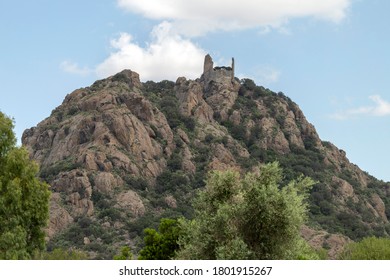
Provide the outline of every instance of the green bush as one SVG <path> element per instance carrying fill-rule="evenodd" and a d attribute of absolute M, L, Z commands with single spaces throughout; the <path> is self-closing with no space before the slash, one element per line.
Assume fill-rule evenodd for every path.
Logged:
<path fill-rule="evenodd" d="M 188 185 L 190 181 L 187 176 L 184 172 L 180 170 L 173 172 L 169 170 L 167 170 L 160 174 L 157 178 L 157 182 L 156 191 L 159 193 L 163 193 L 167 191 L 173 191 L 181 187 L 184 187 Z"/>
<path fill-rule="evenodd" d="M 345 260 L 390 260 L 390 239 L 388 238 L 367 237 L 359 242 L 353 243 L 348 244 L 340 256 L 340 259 Z"/>
<path fill-rule="evenodd" d="M 89 259 L 88 254 L 80 250 L 74 249 L 57 248 L 52 251 L 48 252 L 41 253 L 43 254 L 36 255 L 34 259 L 39 260 L 85 260 Z"/>
<path fill-rule="evenodd" d="M 136 176 L 126 174 L 126 175 L 123 176 L 123 178 L 126 183 L 126 185 L 132 189 L 136 190 L 140 190 L 142 191 L 146 190 L 149 186 L 148 182 L 143 178 L 141 177 L 134 177 Z"/>
<path fill-rule="evenodd" d="M 130 248 L 127 246 L 125 246 L 121 248 L 121 253 L 118 255 L 116 255 L 114 256 L 114 260 L 131 260 L 133 259 L 133 255 Z"/>
<path fill-rule="evenodd" d="M 180 234 L 180 229 L 177 220 L 167 219 L 162 219 L 160 223 L 158 231 L 154 229 L 150 228 L 145 229 L 144 232 L 145 235 L 144 240 L 145 245 L 139 253 L 138 260 L 166 260 L 171 259 L 175 256 L 175 252 L 179 247 L 177 242 Z"/>
<path fill-rule="evenodd" d="M 119 209 L 113 208 L 109 208 L 105 209 L 101 209 L 103 210 L 99 212 L 98 217 L 101 219 L 105 217 L 107 217 L 112 221 L 116 221 L 121 220 L 121 213 Z"/>
<path fill-rule="evenodd" d="M 168 166 L 169 170 L 173 172 L 177 170 L 181 170 L 182 168 L 182 161 L 183 163 L 182 156 L 177 151 L 176 149 L 175 151 L 172 155 L 170 159 L 169 159 L 167 163 L 167 168 Z"/>
<path fill-rule="evenodd" d="M 54 177 L 60 173 L 61 172 L 70 171 L 74 169 L 80 168 L 82 165 L 81 163 L 75 162 L 74 158 L 70 157 L 58 162 L 51 166 L 46 167 L 42 168 L 39 174 L 39 178 L 40 177 L 46 181 L 49 182 L 54 179 Z"/>

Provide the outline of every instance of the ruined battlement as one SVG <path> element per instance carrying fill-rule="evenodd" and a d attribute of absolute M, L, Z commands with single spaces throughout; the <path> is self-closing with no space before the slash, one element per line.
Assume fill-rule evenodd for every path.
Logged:
<path fill-rule="evenodd" d="M 204 65 L 204 69 L 202 77 L 202 79 L 204 82 L 205 86 L 206 86 L 212 81 L 219 83 L 223 83 L 232 82 L 234 79 L 234 58 L 232 58 L 232 63 L 231 67 L 224 67 L 226 66 L 218 67 L 214 67 L 214 63 L 210 55 L 208 53 L 205 57 Z"/>

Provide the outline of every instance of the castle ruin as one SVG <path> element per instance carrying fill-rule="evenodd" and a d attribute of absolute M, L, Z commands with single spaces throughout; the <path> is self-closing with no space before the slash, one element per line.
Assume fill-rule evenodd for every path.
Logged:
<path fill-rule="evenodd" d="M 233 82 L 234 80 L 234 58 L 232 58 L 232 62 L 231 67 L 214 67 L 214 63 L 210 55 L 208 53 L 205 57 L 204 64 L 204 69 L 202 77 L 206 87 L 210 82 L 224 83 Z"/>

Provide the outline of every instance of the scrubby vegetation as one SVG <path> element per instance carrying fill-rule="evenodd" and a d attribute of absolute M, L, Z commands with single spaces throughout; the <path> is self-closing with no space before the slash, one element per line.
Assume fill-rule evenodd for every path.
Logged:
<path fill-rule="evenodd" d="M 367 237 L 360 241 L 356 243 L 352 243 L 347 246 L 346 247 L 341 255 L 340 254 L 340 259 L 347 260 L 390 260 L 390 239 L 388 238 Z"/>

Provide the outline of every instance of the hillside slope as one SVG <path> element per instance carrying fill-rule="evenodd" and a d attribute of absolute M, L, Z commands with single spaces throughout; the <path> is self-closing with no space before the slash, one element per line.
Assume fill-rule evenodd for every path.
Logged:
<path fill-rule="evenodd" d="M 234 78 L 234 67 L 215 67 L 206 56 L 205 70 L 200 79 L 191 80 L 181 77 L 175 83 L 169 81 L 141 83 L 137 73 L 126 70 L 106 79 L 97 81 L 90 87 L 79 89 L 66 96 L 64 102 L 52 112 L 50 116 L 34 127 L 24 132 L 22 142 L 41 167 L 40 177 L 49 183 L 53 192 L 50 210 L 50 224 L 48 228 L 49 249 L 57 246 L 78 247 L 90 252 L 92 258 L 111 258 L 121 244 L 130 244 L 136 249 L 142 242 L 142 230 L 146 227 L 156 226 L 161 217 L 192 216 L 191 199 L 196 189 L 204 187 L 204 178 L 209 170 L 232 168 L 243 172 L 255 168 L 258 164 L 278 160 L 285 171 L 286 181 L 301 175 L 309 176 L 318 181 L 310 196 L 310 230 L 305 230 L 307 239 L 317 236 L 311 229 L 344 235 L 355 240 L 370 235 L 387 236 L 390 232 L 390 184 L 379 181 L 348 161 L 345 153 L 329 142 L 325 142 L 320 139 L 313 125 L 309 123 L 297 105 L 282 93 L 276 93 L 255 84 L 252 80 Z M 321 247 L 337 235 L 322 234 Z"/>

